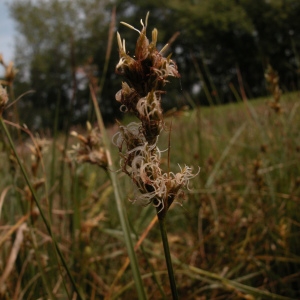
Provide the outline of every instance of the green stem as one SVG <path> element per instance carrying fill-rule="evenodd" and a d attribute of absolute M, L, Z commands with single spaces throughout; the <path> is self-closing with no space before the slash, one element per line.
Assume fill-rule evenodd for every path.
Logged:
<path fill-rule="evenodd" d="M 121 199 L 119 187 L 114 165 L 111 156 L 110 145 L 110 141 L 107 135 L 102 116 L 100 111 L 95 93 L 92 86 L 90 84 L 90 89 L 98 124 L 101 132 L 104 146 L 105 147 L 108 161 L 108 171 L 112 184 L 114 192 L 116 204 L 117 209 L 127 249 L 133 275 L 138 295 L 138 299 L 146 300 L 145 290 L 144 292 L 143 284 L 139 269 L 137 260 L 132 242 L 131 235 L 128 218 L 122 199 Z"/>
<path fill-rule="evenodd" d="M 74 290 L 77 294 L 79 299 L 84 299 L 84 297 L 80 294 L 73 277 L 69 269 L 62 253 L 59 248 L 55 238 L 52 231 L 49 221 L 46 218 L 43 212 L 34 189 L 30 181 L 26 171 L 23 165 L 17 152 L 13 142 L 10 134 L 6 126 L 2 117 L 0 117 L 0 122 L 1 126 L 7 137 L 10 145 L 16 157 L 19 166 L 26 182 L 29 188 L 36 205 L 39 211 L 40 215 L 49 234 L 50 235 L 57 253 L 60 258 L 63 265 L 66 270 L 66 271 L 74 289 Z"/>
<path fill-rule="evenodd" d="M 172 293 L 173 300 L 179 299 L 178 296 L 176 284 L 173 269 L 170 252 L 168 240 L 166 231 L 165 226 L 165 218 L 159 218 L 158 216 L 158 219 L 160 227 L 161 236 L 163 244 L 165 257 L 166 262 L 168 271 L 169 280 Z"/>

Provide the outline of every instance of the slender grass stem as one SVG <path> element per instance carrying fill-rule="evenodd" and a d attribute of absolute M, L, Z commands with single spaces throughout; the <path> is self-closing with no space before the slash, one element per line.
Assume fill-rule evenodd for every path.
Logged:
<path fill-rule="evenodd" d="M 109 171 L 109 175 L 113 186 L 115 197 L 116 204 L 119 217 L 127 249 L 133 275 L 139 299 L 146 299 L 145 291 L 144 291 L 142 279 L 140 274 L 138 264 L 133 245 L 130 232 L 129 225 L 128 217 L 124 207 L 124 204 L 121 198 L 119 188 L 117 177 L 115 171 Z M 110 144 L 105 128 L 100 110 L 97 101 L 95 93 L 91 85 L 90 88 L 91 94 L 99 127 L 101 131 L 104 145 L 106 150 L 108 162 L 109 170 L 115 170 L 111 157 Z"/>
<path fill-rule="evenodd" d="M 39 211 L 41 217 L 49 234 L 50 235 L 57 253 L 60 258 L 63 265 L 66 270 L 66 271 L 74 289 L 74 290 L 77 294 L 79 299 L 84 299 L 84 298 L 79 291 L 77 287 L 73 277 L 66 262 L 62 253 L 57 243 L 52 231 L 51 226 L 49 222 L 46 218 L 41 207 L 34 189 L 30 181 L 27 173 L 23 165 L 14 145 L 14 143 L 8 130 L 2 117 L 0 117 L 0 124 L 7 137 L 12 150 L 14 153 L 16 157 L 18 164 L 19 165 L 24 178 L 28 186 L 37 207 Z"/>
<path fill-rule="evenodd" d="M 46 273 L 42 265 L 41 259 L 41 255 L 37 245 L 36 238 L 34 232 L 32 228 L 30 228 L 30 233 L 32 241 L 32 244 L 35 251 L 36 259 L 38 267 L 40 271 L 41 277 L 45 287 L 50 299 L 53 300 L 55 300 L 55 297 L 51 288 L 48 280 L 47 279 Z"/>
<path fill-rule="evenodd" d="M 50 172 L 50 187 L 53 187 L 55 182 L 56 164 L 56 158 L 57 160 L 56 153 L 56 145 L 58 134 L 58 133 L 59 111 L 60 107 L 61 96 L 59 92 L 56 103 L 54 119 L 53 132 L 53 138 L 51 159 Z M 53 196 L 54 195 L 50 195 L 49 200 L 49 212 L 51 220 L 52 220 L 53 197 Z"/>
<path fill-rule="evenodd" d="M 178 296 L 176 284 L 173 269 L 170 252 L 168 240 L 166 231 L 165 226 L 165 218 L 159 218 L 158 216 L 158 218 L 163 245 L 165 257 L 166 262 L 168 271 L 169 280 L 172 293 L 173 300 L 179 299 Z"/>

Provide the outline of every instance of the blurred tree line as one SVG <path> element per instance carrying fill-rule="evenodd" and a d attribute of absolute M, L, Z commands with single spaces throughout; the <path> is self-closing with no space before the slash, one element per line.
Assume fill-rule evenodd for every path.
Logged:
<path fill-rule="evenodd" d="M 251 98 L 267 94 L 263 72 L 269 63 L 279 72 L 282 89 L 287 90 L 299 89 L 299 59 L 298 55 L 300 44 L 300 0 L 292 0 L 151 0 L 146 1 L 128 0 L 41 0 L 37 1 L 25 0 L 15 0 L 10 5 L 10 10 L 18 29 L 15 64 L 19 71 L 15 85 L 16 93 L 20 94 L 30 89 L 34 89 L 35 93 L 28 95 L 19 103 L 22 121 L 30 127 L 52 127 L 55 119 L 60 120 L 58 126 L 61 128 L 93 118 L 93 112 L 89 95 L 89 77 L 94 82 L 103 83 L 103 89 L 99 91 L 100 106 L 106 122 L 113 122 L 116 117 L 121 117 L 115 97 L 116 92 L 120 89 L 122 79 L 115 74 L 115 66 L 118 61 L 118 51 L 115 33 L 117 29 L 126 41 L 127 51 L 133 53 L 138 33 L 120 24 L 122 20 L 140 29 L 140 19 L 144 19 L 149 10 L 148 38 L 154 26 L 159 30 L 158 47 L 162 47 L 169 41 L 173 59 L 177 62 L 182 77 L 172 82 L 164 101 L 165 109 L 192 103 L 205 105 L 223 103 L 236 100 L 235 90 L 243 97 Z M 114 25 L 113 32 L 112 50 L 108 52 L 110 26 Z M 110 23 L 115 15 L 116 23 Z"/>

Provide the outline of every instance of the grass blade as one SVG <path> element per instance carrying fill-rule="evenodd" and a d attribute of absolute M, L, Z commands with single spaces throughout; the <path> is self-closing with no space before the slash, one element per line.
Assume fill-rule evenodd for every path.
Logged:
<path fill-rule="evenodd" d="M 115 168 L 113 162 L 111 158 L 110 143 L 103 121 L 94 90 L 90 85 L 91 96 L 93 101 L 97 119 L 98 125 L 102 134 L 103 139 L 103 143 L 105 147 L 107 155 L 109 170 L 109 175 L 113 186 L 116 204 L 119 217 L 124 236 L 125 241 L 128 253 L 130 260 L 131 267 L 133 274 L 139 299 L 146 299 L 145 291 L 144 290 L 141 276 L 139 270 L 138 264 L 134 249 L 132 240 L 130 234 L 129 224 L 127 215 L 120 193 L 117 176 L 116 177 Z"/>

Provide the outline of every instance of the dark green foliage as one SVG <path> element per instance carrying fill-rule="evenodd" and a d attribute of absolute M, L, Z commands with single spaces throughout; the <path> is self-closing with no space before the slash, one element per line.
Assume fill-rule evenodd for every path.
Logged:
<path fill-rule="evenodd" d="M 70 1 L 15 1 L 11 6 L 11 12 L 18 25 L 19 36 L 16 61 L 20 71 L 19 82 L 26 80 L 28 87 L 35 89 L 37 93 L 26 100 L 32 103 L 31 110 L 39 107 L 43 110 L 54 110 L 57 96 L 61 97 L 60 111 L 63 116 L 72 114 L 70 122 L 75 123 L 82 122 L 89 113 L 89 100 L 86 92 L 87 86 L 74 79 L 74 72 L 89 63 L 95 66 L 94 76 L 101 78 L 105 59 L 109 24 L 112 7 L 116 5 L 117 29 L 128 42 L 127 49 L 129 53 L 133 51 L 137 32 L 125 30 L 118 22 L 125 21 L 140 29 L 139 20 L 145 17 L 146 13 L 150 10 L 149 33 L 155 26 L 159 33 L 158 38 L 159 46 L 163 47 L 171 38 L 176 36 L 170 46 L 170 50 L 173 54 L 172 58 L 177 62 L 181 76 L 180 81 L 176 80 L 166 96 L 166 107 L 179 106 L 186 103 L 185 92 L 189 93 L 202 104 L 211 102 L 203 88 L 206 85 L 214 103 L 234 101 L 235 99 L 228 84 L 233 84 L 237 90 L 244 89 L 248 98 L 266 95 L 263 72 L 269 62 L 279 74 L 282 87 L 286 90 L 294 90 L 299 88 L 298 78 L 299 60 L 298 55 L 300 44 L 299 36 L 300 32 L 298 17 L 300 13 L 300 2 L 296 0 L 253 1 L 249 0 L 206 0 L 183 1 L 175 0 L 153 1 L 119 1 L 113 2 L 108 0 Z M 117 109 L 114 97 L 119 85 L 114 73 L 115 65 L 118 60 L 118 51 L 114 46 L 108 68 L 105 84 L 102 91 L 101 108 L 107 122 L 114 120 Z M 43 126 L 49 126 L 50 122 L 40 110 L 43 117 Z M 200 92 L 192 93 L 199 83 L 201 87 Z M 19 93 L 24 91 L 24 86 L 17 84 Z M 202 78 L 196 70 L 196 64 L 199 68 Z M 239 81 L 238 76 L 239 71 L 241 76 Z"/>
<path fill-rule="evenodd" d="M 29 116 L 22 119 L 30 126 L 53 127 L 52 119 L 56 109 L 59 109 L 61 123 L 60 128 L 65 128 L 68 122 L 75 123 L 82 122 L 87 119 L 89 102 L 88 93 L 88 81 L 83 75 L 84 67 L 90 66 L 92 70 L 92 76 L 101 77 L 102 73 L 101 67 L 104 65 L 110 15 L 110 9 L 106 9 L 106 2 L 102 1 L 61 1 L 40 1 L 36 2 L 26 1 L 16 1 L 11 6 L 12 15 L 17 22 L 17 28 L 20 34 L 17 46 L 17 52 L 16 63 L 20 71 L 18 79 L 19 83 L 16 84 L 17 92 L 24 92 L 22 82 L 26 82 L 36 92 L 27 101 L 31 106 L 24 104 L 24 116 Z M 42 117 L 41 124 L 35 124 L 32 114 L 33 109 L 37 115 Z M 109 77 L 114 76 L 114 61 L 109 68 Z M 110 106 L 108 110 L 111 114 L 114 101 L 109 100 Z M 103 99 L 108 99 L 107 93 L 103 93 Z M 56 105 L 58 97 L 60 106 Z M 117 51 L 113 52 L 118 55 Z"/>

